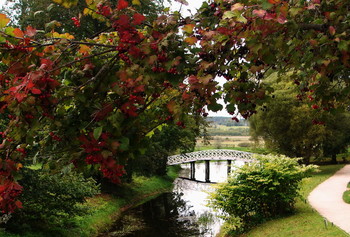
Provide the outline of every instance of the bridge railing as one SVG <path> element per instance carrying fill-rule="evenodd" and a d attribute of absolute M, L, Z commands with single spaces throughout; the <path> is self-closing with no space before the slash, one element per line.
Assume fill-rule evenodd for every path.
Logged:
<path fill-rule="evenodd" d="M 242 151 L 223 149 L 220 149 L 216 150 L 206 150 L 176 155 L 170 156 L 168 158 L 167 165 L 173 165 L 192 162 L 196 161 L 205 160 L 240 160 L 246 162 L 251 162 L 253 158 L 253 153 L 246 152 Z"/>

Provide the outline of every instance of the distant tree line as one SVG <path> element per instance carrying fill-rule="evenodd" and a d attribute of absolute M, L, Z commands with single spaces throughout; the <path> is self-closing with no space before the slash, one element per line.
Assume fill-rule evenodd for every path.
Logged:
<path fill-rule="evenodd" d="M 207 117 L 206 120 L 212 125 L 222 125 L 230 127 L 235 126 L 249 126 L 248 120 L 242 119 L 237 122 L 231 119 L 231 117 Z"/>

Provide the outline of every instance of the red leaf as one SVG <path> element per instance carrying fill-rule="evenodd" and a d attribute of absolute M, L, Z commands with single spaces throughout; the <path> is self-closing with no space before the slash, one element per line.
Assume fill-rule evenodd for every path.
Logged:
<path fill-rule="evenodd" d="M 138 116 L 137 111 L 136 113 L 137 109 L 132 103 L 128 102 L 127 102 L 121 106 L 121 109 L 124 114 L 126 114 L 131 117 L 135 117 Z"/>
<path fill-rule="evenodd" d="M 49 80 L 48 84 L 50 88 L 50 89 L 54 89 L 60 85 L 62 84 L 58 81 L 53 79 L 52 79 L 50 80 Z"/>
<path fill-rule="evenodd" d="M 18 208 L 22 208 L 23 206 L 22 207 L 22 202 L 20 201 L 16 201 L 15 204 L 17 207 Z"/>
<path fill-rule="evenodd" d="M 190 84 L 194 84 L 199 82 L 199 80 L 196 76 L 192 75 L 188 78 L 189 85 Z"/>
<path fill-rule="evenodd" d="M 135 25 L 139 25 L 144 21 L 146 17 L 141 14 L 137 13 L 135 13 L 133 17 L 134 21 L 133 19 L 133 24 Z"/>
<path fill-rule="evenodd" d="M 329 33 L 332 35 L 334 35 L 336 32 L 335 28 L 333 26 L 329 26 Z"/>
<path fill-rule="evenodd" d="M 13 31 L 14 36 L 19 38 L 23 38 L 24 37 L 24 33 L 18 28 L 15 28 Z"/>
<path fill-rule="evenodd" d="M 125 15 L 121 15 L 117 21 L 116 22 L 118 25 L 119 26 L 123 28 L 129 28 L 130 24 L 130 21 L 129 16 Z"/>
<path fill-rule="evenodd" d="M 261 18 L 263 18 L 265 16 L 266 12 L 265 10 L 261 9 L 259 10 L 253 10 L 253 14 Z"/>
<path fill-rule="evenodd" d="M 43 69 L 48 70 L 52 69 L 53 65 L 53 61 L 49 60 L 51 59 L 44 58 L 42 59 L 41 60 L 41 64 L 40 69 Z"/>
<path fill-rule="evenodd" d="M 30 37 L 33 37 L 37 32 L 37 30 L 31 26 L 28 26 L 26 29 L 25 34 Z"/>
<path fill-rule="evenodd" d="M 27 85 L 27 89 L 30 89 L 34 87 L 36 85 L 31 81 L 29 81 Z"/>
<path fill-rule="evenodd" d="M 140 85 L 136 87 L 133 89 L 133 91 L 134 93 L 143 92 L 145 91 L 145 85 Z"/>
<path fill-rule="evenodd" d="M 280 24 L 284 24 L 288 21 L 287 20 L 284 16 L 280 15 L 277 19 L 277 23 L 278 21 Z"/>
<path fill-rule="evenodd" d="M 0 185 L 0 193 L 4 192 L 8 187 L 8 185 Z"/>
<path fill-rule="evenodd" d="M 16 93 L 15 95 L 15 99 L 16 98 L 18 102 L 22 102 L 26 96 L 25 94 L 20 93 Z"/>
<path fill-rule="evenodd" d="M 41 94 L 41 90 L 37 89 L 38 88 L 33 88 L 32 90 L 31 88 L 31 92 L 34 94 L 38 94 L 36 95 Z"/>
<path fill-rule="evenodd" d="M 124 9 L 128 7 L 128 2 L 124 0 L 119 0 L 118 2 L 117 9 L 120 10 Z"/>
<path fill-rule="evenodd" d="M 276 13 L 267 13 L 266 15 L 265 13 L 264 19 L 266 20 L 270 20 L 275 19 L 276 15 Z"/>

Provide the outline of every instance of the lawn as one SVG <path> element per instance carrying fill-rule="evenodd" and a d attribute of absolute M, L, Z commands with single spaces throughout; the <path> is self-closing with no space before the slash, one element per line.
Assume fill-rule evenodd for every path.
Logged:
<path fill-rule="evenodd" d="M 314 174 L 311 178 L 305 179 L 302 185 L 301 192 L 304 200 L 298 200 L 296 204 L 296 213 L 290 216 L 270 221 L 259 226 L 247 233 L 239 236 L 241 237 L 289 237 L 332 237 L 330 236 L 344 237 L 348 236 L 345 232 L 336 227 L 324 220 L 306 201 L 308 195 L 316 186 L 324 181 L 342 167 L 344 165 L 328 165 L 320 167 L 321 172 Z"/>

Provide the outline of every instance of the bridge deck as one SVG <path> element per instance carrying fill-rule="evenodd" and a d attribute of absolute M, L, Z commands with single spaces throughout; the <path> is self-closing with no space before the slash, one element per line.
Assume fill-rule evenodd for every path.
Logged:
<path fill-rule="evenodd" d="M 177 155 L 169 156 L 168 158 L 167 165 L 173 165 L 192 162 L 194 161 L 207 160 L 240 160 L 246 162 L 251 162 L 253 153 L 246 152 L 234 150 L 220 149 L 216 150 L 207 150 L 181 154 Z"/>

